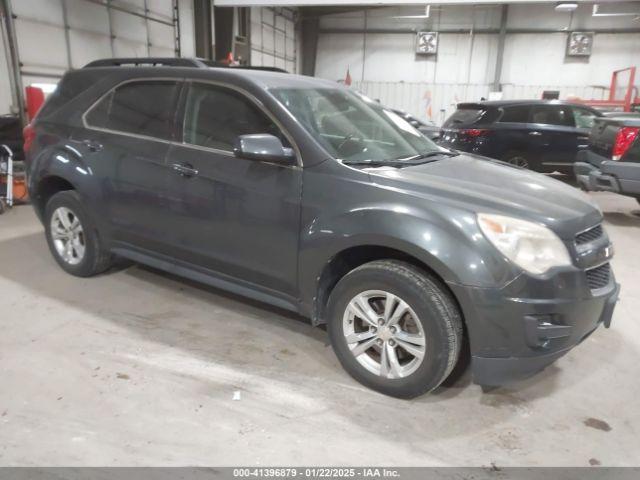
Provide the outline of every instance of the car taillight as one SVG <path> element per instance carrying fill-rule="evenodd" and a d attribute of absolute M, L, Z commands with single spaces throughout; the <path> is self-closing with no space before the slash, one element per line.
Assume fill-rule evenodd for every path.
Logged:
<path fill-rule="evenodd" d="M 31 123 L 24 127 L 23 132 L 24 145 L 23 146 L 24 153 L 27 154 L 31 148 L 32 145 L 35 138 L 35 130 Z"/>
<path fill-rule="evenodd" d="M 621 159 L 621 158 L 626 152 L 630 147 L 638 135 L 640 127 L 622 127 L 618 132 L 616 136 L 615 141 L 613 148 L 612 155 L 612 159 L 616 161 Z"/>
<path fill-rule="evenodd" d="M 474 137 L 485 136 L 489 134 L 491 130 L 483 129 L 464 129 L 459 132 L 463 135 L 469 136 L 470 137 Z"/>

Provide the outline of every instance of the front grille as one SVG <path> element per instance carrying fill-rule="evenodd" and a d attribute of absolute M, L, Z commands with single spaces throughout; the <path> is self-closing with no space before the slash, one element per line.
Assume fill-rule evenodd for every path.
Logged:
<path fill-rule="evenodd" d="M 598 267 L 590 269 L 586 271 L 587 282 L 590 289 L 593 290 L 597 289 L 602 288 L 608 285 L 610 280 L 611 272 L 610 264 L 606 263 Z"/>
<path fill-rule="evenodd" d="M 576 245 L 581 245 L 589 243 L 603 236 L 604 234 L 603 228 L 601 224 L 596 226 L 576 235 L 575 240 Z"/>

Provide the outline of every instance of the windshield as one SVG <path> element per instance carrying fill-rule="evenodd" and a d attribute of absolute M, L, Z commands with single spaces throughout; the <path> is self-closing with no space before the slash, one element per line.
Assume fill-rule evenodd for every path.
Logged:
<path fill-rule="evenodd" d="M 440 147 L 424 136 L 406 120 L 392 111 L 381 106 L 377 103 L 348 90 L 326 88 L 328 89 L 275 89 L 271 91 L 274 95 L 321 145 L 335 158 L 347 163 L 359 163 L 406 162 L 432 155 L 447 154 L 451 152 Z"/>

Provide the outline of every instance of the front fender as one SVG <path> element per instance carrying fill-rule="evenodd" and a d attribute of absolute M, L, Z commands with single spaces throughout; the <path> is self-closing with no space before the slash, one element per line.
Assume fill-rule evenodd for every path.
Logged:
<path fill-rule="evenodd" d="M 338 253 L 354 247 L 363 246 L 385 247 L 396 250 L 412 257 L 425 264 L 446 282 L 479 287 L 494 287 L 506 284 L 518 275 L 518 271 L 511 266 L 485 238 L 479 230 L 474 214 L 445 206 L 440 209 L 382 204 L 371 204 L 343 212 L 326 212 L 312 219 L 303 227 L 300 244 L 300 288 L 303 305 L 312 305 L 323 270 Z"/>

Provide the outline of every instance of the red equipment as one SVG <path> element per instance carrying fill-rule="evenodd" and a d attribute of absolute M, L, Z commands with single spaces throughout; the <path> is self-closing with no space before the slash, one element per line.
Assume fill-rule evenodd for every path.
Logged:
<path fill-rule="evenodd" d="M 32 86 L 28 86 L 25 88 L 26 94 L 26 105 L 28 117 L 29 120 L 33 120 L 39 110 L 43 104 L 45 100 L 45 96 L 43 90 L 40 88 Z"/>
<path fill-rule="evenodd" d="M 636 66 L 618 70 L 613 72 L 609 92 L 609 98 L 605 100 L 579 100 L 584 104 L 598 108 L 628 112 L 633 111 L 634 107 L 640 107 L 640 97 L 638 93 L 638 88 L 635 84 L 636 72 Z M 626 75 L 628 81 L 623 80 Z"/>

